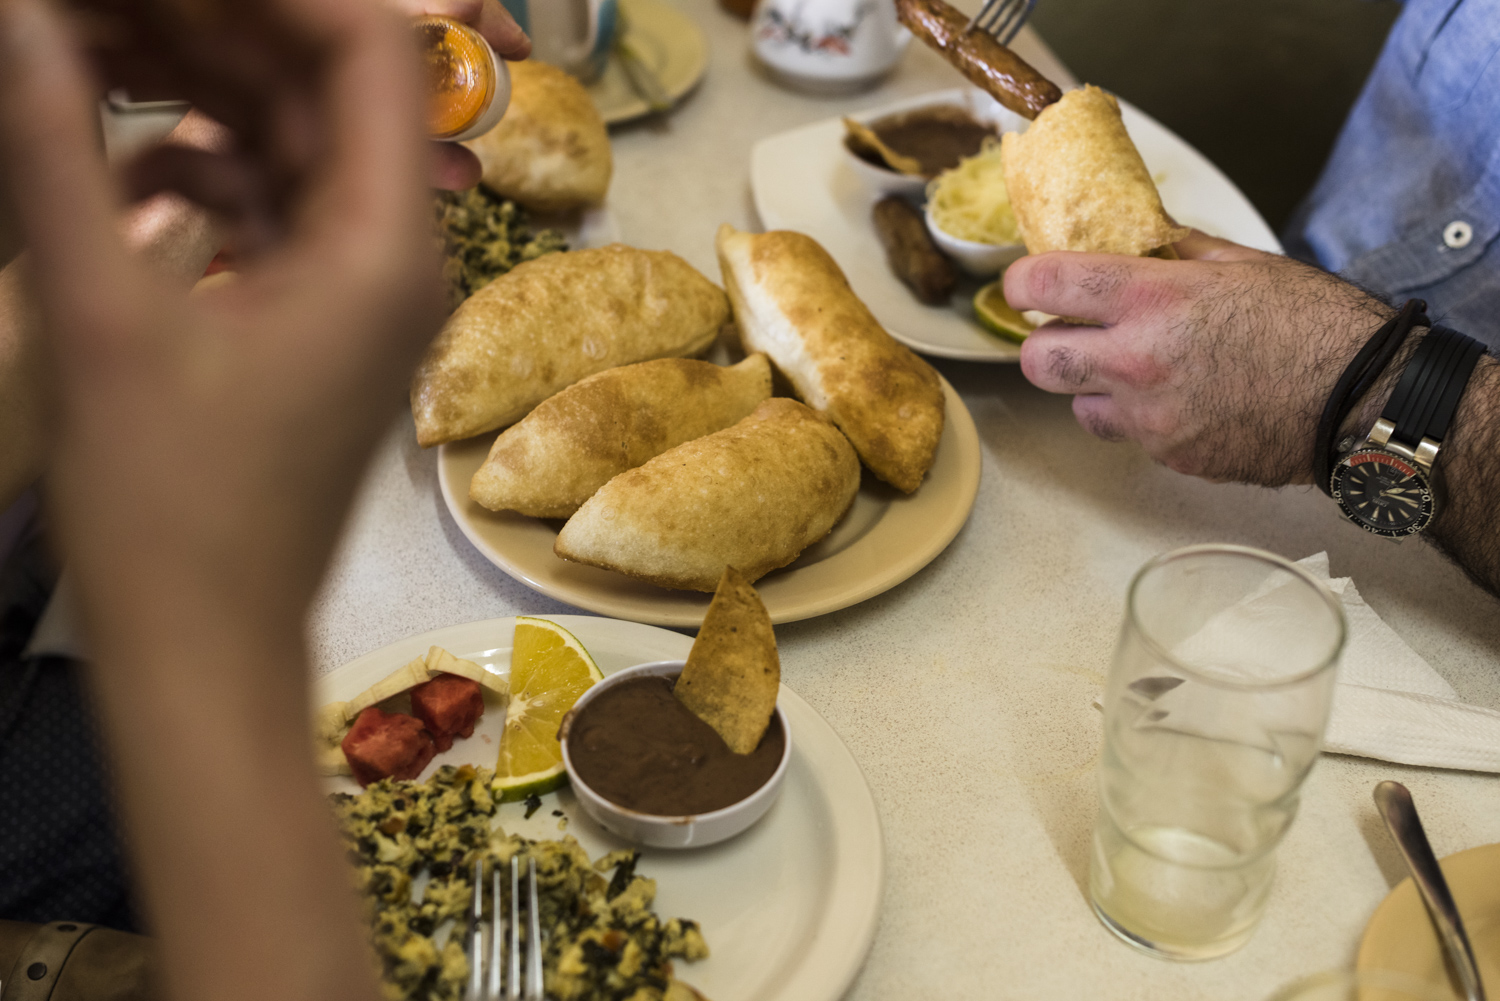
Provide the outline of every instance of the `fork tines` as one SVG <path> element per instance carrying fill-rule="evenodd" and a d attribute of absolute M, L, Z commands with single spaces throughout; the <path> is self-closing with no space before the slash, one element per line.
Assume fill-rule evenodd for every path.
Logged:
<path fill-rule="evenodd" d="M 985 0 L 981 10 L 969 21 L 964 30 L 964 35 L 978 27 L 991 35 L 1002 44 L 1009 45 L 1029 17 L 1037 0 Z"/>
<path fill-rule="evenodd" d="M 500 866 L 491 866 L 491 921 L 484 921 L 484 864 L 482 859 L 475 861 L 469 953 L 470 975 L 464 1001 L 537 1001 L 544 1001 L 541 942 L 535 859 L 528 856 L 525 906 L 527 925 L 524 943 L 521 934 L 520 857 L 514 854 L 510 859 L 508 893 L 503 895 Z M 522 971 L 523 952 L 525 956 L 524 995 Z"/>

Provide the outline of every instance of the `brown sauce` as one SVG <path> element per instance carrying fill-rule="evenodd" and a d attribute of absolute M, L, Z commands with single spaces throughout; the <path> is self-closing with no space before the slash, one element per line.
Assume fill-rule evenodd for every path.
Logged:
<path fill-rule="evenodd" d="M 673 694 L 675 675 L 634 678 L 611 687 L 590 701 L 564 727 L 572 768 L 586 785 L 613 803 L 638 812 L 662 816 L 681 816 L 705 813 L 733 805 L 762 787 L 776 771 L 785 749 L 785 735 L 775 714 L 757 748 L 748 755 L 734 754 L 714 730 L 685 707 Z"/>
<path fill-rule="evenodd" d="M 963 109 L 950 106 L 936 106 L 890 116 L 869 123 L 869 127 L 885 144 L 898 153 L 913 157 L 919 161 L 924 175 L 930 178 L 957 165 L 961 159 L 978 154 L 985 138 L 995 138 L 998 134 L 994 127 L 978 122 Z"/>

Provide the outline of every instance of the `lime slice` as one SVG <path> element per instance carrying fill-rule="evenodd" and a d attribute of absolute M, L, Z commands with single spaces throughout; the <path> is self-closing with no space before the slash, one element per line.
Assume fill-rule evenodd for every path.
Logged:
<path fill-rule="evenodd" d="M 976 318 L 985 329 L 1006 339 L 1018 343 L 1024 341 L 1036 325 L 1030 322 L 1007 303 L 1004 297 L 1003 280 L 998 280 L 981 288 L 974 296 L 973 307 Z"/>
<path fill-rule="evenodd" d="M 556 736 L 562 718 L 582 693 L 603 677 L 591 656 L 571 633 L 551 621 L 528 617 L 517 617 L 510 673 L 510 700 L 493 784 L 502 801 L 516 801 L 555 790 L 567 781 L 560 746 Z"/>

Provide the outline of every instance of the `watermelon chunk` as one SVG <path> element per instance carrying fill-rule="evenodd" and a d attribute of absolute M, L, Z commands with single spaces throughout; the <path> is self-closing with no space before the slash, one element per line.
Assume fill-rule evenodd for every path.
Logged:
<path fill-rule="evenodd" d="M 401 713 L 389 713 L 371 705 L 362 711 L 340 745 L 355 777 L 362 787 L 383 778 L 415 779 L 432 759 L 437 751 L 434 739 L 417 718 Z"/>
<path fill-rule="evenodd" d="M 433 737 L 437 751 L 442 752 L 452 747 L 454 737 L 471 737 L 477 722 L 484 712 L 484 701 L 480 686 L 476 681 L 449 673 L 439 673 L 430 680 L 411 689 L 410 694 L 413 714 L 424 724 Z"/>

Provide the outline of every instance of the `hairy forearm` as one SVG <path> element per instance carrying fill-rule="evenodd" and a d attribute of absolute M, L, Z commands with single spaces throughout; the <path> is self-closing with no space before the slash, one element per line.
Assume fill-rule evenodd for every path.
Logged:
<path fill-rule="evenodd" d="M 1477 365 L 1438 458 L 1447 492 L 1446 503 L 1426 535 L 1460 564 L 1476 582 L 1494 594 L 1500 595 L 1500 521 L 1496 517 L 1496 498 L 1500 496 L 1500 363 L 1487 354 Z"/>
<path fill-rule="evenodd" d="M 365 1001 L 376 996 L 372 962 L 359 929 L 357 902 L 308 749 L 305 659 L 296 630 L 251 628 L 243 617 L 231 622 L 210 606 L 179 608 L 181 628 L 166 635 L 154 620 L 140 627 L 89 617 L 101 655 L 92 678 L 109 744 L 125 826 L 152 930 L 160 941 L 171 997 L 259 1001 Z"/>

